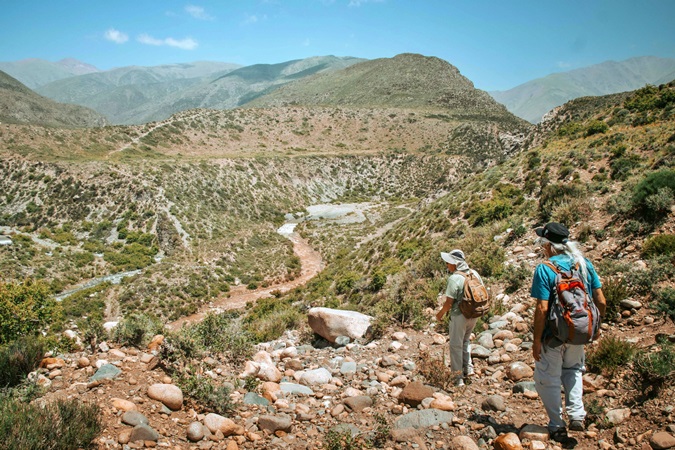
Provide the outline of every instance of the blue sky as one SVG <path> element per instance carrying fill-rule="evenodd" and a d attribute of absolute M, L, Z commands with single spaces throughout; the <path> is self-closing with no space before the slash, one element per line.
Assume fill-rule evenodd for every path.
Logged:
<path fill-rule="evenodd" d="M 0 0 L 0 61 L 15 61 L 28 58 L 39 58 L 51 61 L 72 57 L 102 69 L 132 65 L 152 66 L 162 64 L 209 60 L 243 64 L 274 63 L 320 55 L 353 56 L 372 59 L 410 52 L 439 57 L 453 64 L 481 90 L 507 89 L 535 78 L 607 61 L 647 55 L 675 58 L 675 0 L 669 0 L 393 0 L 226 0 L 216 1 L 134 0 Z"/>

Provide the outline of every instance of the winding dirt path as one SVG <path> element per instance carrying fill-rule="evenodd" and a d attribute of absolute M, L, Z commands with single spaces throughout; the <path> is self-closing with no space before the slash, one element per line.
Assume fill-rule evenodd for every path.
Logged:
<path fill-rule="evenodd" d="M 218 312 L 227 310 L 243 308 L 249 302 L 262 298 L 271 297 L 273 291 L 287 292 L 306 283 L 321 271 L 323 262 L 320 254 L 316 251 L 296 232 L 288 237 L 293 243 L 294 254 L 301 260 L 301 275 L 294 280 L 254 290 L 250 290 L 244 285 L 233 287 L 225 298 L 224 296 L 202 307 L 199 312 L 179 319 L 165 326 L 171 330 L 178 330 L 185 324 L 199 323 L 210 312 Z"/>

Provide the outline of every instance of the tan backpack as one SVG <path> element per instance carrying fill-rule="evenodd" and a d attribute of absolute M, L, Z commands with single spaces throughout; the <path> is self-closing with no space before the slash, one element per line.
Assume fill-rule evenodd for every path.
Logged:
<path fill-rule="evenodd" d="M 459 308 L 462 313 L 467 319 L 471 319 L 481 317 L 489 311 L 490 307 L 490 296 L 488 291 L 478 276 L 471 271 L 467 273 L 457 271 L 457 273 L 465 278 L 463 298 L 459 304 Z"/>

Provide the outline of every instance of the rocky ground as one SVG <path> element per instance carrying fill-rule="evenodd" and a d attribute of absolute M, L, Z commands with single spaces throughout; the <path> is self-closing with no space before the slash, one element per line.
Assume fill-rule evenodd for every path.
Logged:
<path fill-rule="evenodd" d="M 436 332 L 433 322 L 425 331 L 390 329 L 383 338 L 366 343 L 339 338 L 334 346 L 314 346 L 302 343 L 298 332 L 289 332 L 277 341 L 261 344 L 255 357 L 241 368 L 211 357 L 206 361 L 213 369 L 203 374 L 233 385 L 232 398 L 235 408 L 227 418 L 201 410 L 182 394 L 158 365 L 156 340 L 148 349 L 110 348 L 104 342 L 94 354 L 88 351 L 45 360 L 39 375 L 48 392 L 43 401 L 59 398 L 75 398 L 100 404 L 104 427 L 95 443 L 101 448 L 126 448 L 159 447 L 179 449 L 330 448 L 363 448 L 367 439 L 382 437 L 381 448 L 401 449 L 490 448 L 520 448 L 513 440 L 530 449 L 558 448 L 542 427 L 547 420 L 541 403 L 533 389 L 529 326 L 533 312 L 526 298 L 503 296 L 506 313 L 492 318 L 487 330 L 475 337 L 472 351 L 478 374 L 467 387 L 442 389 L 425 384 L 421 372 L 448 350 L 444 335 Z M 597 401 L 605 405 L 602 429 L 593 424 L 584 432 L 571 433 L 578 441 L 577 448 L 664 448 L 675 443 L 675 420 L 671 390 L 644 404 L 631 404 L 635 396 L 628 379 L 608 379 L 588 373 L 585 377 L 585 403 Z M 608 334 L 626 326 L 642 345 L 653 344 L 654 332 L 674 334 L 673 324 L 651 319 L 647 308 L 639 308 L 630 323 L 606 328 Z M 341 447 L 328 431 L 351 432 L 355 439 L 351 447 L 344 440 Z M 254 390 L 246 391 L 243 380 L 248 374 L 262 380 Z"/>

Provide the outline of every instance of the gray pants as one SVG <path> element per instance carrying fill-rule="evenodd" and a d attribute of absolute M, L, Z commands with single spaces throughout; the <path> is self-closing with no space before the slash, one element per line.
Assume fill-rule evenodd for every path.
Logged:
<path fill-rule="evenodd" d="M 449 340 L 451 363 L 451 369 L 459 376 L 473 374 L 474 370 L 471 357 L 470 348 L 470 336 L 478 318 L 469 319 L 465 318 L 461 312 L 456 314 L 451 314 L 451 319 L 449 323 Z"/>
<path fill-rule="evenodd" d="M 565 394 L 565 409 L 570 420 L 584 420 L 586 414 L 582 400 L 583 388 L 582 374 L 584 369 L 585 360 L 584 345 L 569 345 L 565 344 L 554 348 L 543 345 L 540 360 L 535 363 L 534 381 L 536 389 L 543 403 L 549 418 L 548 430 L 552 432 L 560 428 L 566 428 L 562 415 L 561 384 Z"/>

